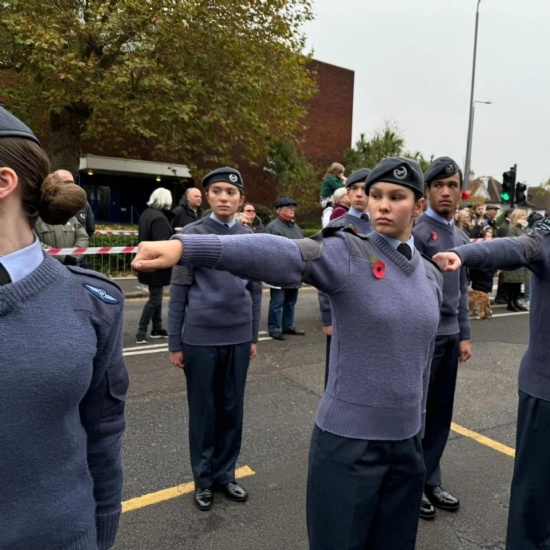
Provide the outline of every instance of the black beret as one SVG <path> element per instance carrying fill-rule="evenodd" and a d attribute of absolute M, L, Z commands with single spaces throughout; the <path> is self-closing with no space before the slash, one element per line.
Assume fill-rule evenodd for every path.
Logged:
<path fill-rule="evenodd" d="M 462 184 L 463 180 L 462 171 L 454 160 L 449 157 L 439 157 L 432 163 L 426 172 L 424 178 L 426 185 L 430 185 L 433 181 L 442 180 L 450 177 L 457 173 L 460 175 L 460 183 Z"/>
<path fill-rule="evenodd" d="M 19 137 L 31 140 L 40 145 L 39 141 L 31 130 L 22 122 L 4 108 L 0 106 L 0 137 Z"/>
<path fill-rule="evenodd" d="M 386 182 L 404 186 L 414 191 L 415 195 L 423 195 L 424 181 L 422 171 L 417 161 L 411 159 L 400 157 L 391 157 L 380 161 L 370 173 L 367 178 L 364 191 L 368 194 L 371 185 L 377 182 Z"/>
<path fill-rule="evenodd" d="M 347 179 L 345 186 L 349 187 L 354 184 L 357 183 L 365 182 L 367 178 L 371 171 L 370 169 L 366 168 L 362 168 L 353 172 Z"/>
<path fill-rule="evenodd" d="M 201 182 L 202 185 L 205 189 L 212 184 L 218 182 L 222 182 L 232 184 L 242 189 L 244 188 L 244 183 L 241 175 L 238 170 L 228 167 L 221 167 L 210 172 L 204 176 Z"/>
<path fill-rule="evenodd" d="M 279 198 L 275 203 L 275 207 L 276 209 L 288 206 L 297 206 L 297 202 L 293 199 L 289 198 Z"/>

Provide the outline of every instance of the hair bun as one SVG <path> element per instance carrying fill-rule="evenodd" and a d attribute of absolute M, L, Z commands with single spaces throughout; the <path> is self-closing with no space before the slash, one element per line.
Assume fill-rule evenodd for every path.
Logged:
<path fill-rule="evenodd" d="M 41 195 L 39 211 L 39 215 L 44 222 L 53 225 L 64 224 L 79 211 L 85 207 L 87 198 L 85 191 L 77 185 L 64 183 L 57 175 L 49 174 L 44 181 L 41 188 Z"/>

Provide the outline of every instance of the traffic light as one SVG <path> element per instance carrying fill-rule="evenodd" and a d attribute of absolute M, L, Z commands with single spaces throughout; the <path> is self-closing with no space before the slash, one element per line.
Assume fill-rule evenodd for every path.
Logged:
<path fill-rule="evenodd" d="M 527 204 L 527 197 L 526 195 L 527 185 L 522 183 L 517 183 L 515 193 L 516 205 L 521 206 L 523 206 Z"/>
<path fill-rule="evenodd" d="M 516 171 L 515 166 L 508 171 L 503 174 L 502 191 L 501 189 L 500 197 L 503 202 L 513 202 L 514 195 L 515 191 L 516 175 Z"/>

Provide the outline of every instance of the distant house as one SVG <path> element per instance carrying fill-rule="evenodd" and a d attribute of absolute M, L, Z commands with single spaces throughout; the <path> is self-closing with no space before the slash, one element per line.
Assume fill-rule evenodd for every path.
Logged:
<path fill-rule="evenodd" d="M 503 206 L 506 203 L 502 203 L 500 195 L 503 185 L 491 176 L 483 176 L 470 181 L 470 188 L 471 194 L 468 200 L 468 204 L 495 204 Z"/>
<path fill-rule="evenodd" d="M 509 207 L 509 203 L 501 201 L 500 195 L 502 188 L 502 184 L 494 178 L 490 176 L 483 176 L 470 181 L 470 188 L 471 194 L 468 200 L 468 205 L 491 204 L 500 205 L 501 211 Z M 535 210 L 543 210 L 550 209 L 550 191 L 542 192 L 540 187 L 527 187 L 527 204 L 521 207 L 529 212 Z"/>
<path fill-rule="evenodd" d="M 527 192 L 527 198 L 528 202 L 531 207 L 531 210 L 540 211 L 542 214 L 545 211 L 550 210 L 550 190 L 546 187 L 540 186 L 535 187 L 528 187 Z"/>

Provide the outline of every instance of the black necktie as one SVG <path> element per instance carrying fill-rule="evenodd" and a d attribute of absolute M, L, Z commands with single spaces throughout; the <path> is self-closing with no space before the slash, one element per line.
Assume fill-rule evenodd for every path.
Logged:
<path fill-rule="evenodd" d="M 0 285 L 4 285 L 12 282 L 10 276 L 4 266 L 0 263 Z"/>
<path fill-rule="evenodd" d="M 412 256 L 412 252 L 410 246 L 406 243 L 402 243 L 397 247 L 397 251 L 401 253 L 403 255 L 409 260 L 411 260 Z"/>
<path fill-rule="evenodd" d="M 361 219 L 368 222 L 369 220 L 370 222 L 369 216 L 366 214 L 362 214 L 361 217 Z"/>

